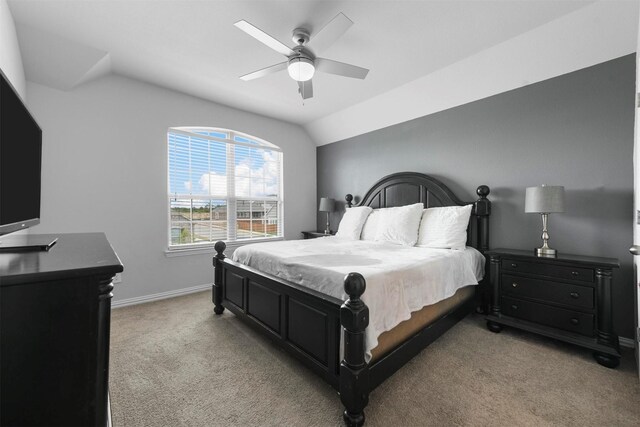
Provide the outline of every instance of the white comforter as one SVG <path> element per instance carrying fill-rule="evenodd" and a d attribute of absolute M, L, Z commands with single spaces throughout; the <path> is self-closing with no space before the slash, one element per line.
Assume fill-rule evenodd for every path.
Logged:
<path fill-rule="evenodd" d="M 469 247 L 464 250 L 432 249 L 395 245 L 384 242 L 343 240 L 337 237 L 325 237 L 314 239 L 250 244 L 236 249 L 233 254 L 233 260 L 265 272 L 343 300 L 348 298 L 344 291 L 343 282 L 345 275 L 351 272 L 357 272 L 363 275 L 366 281 L 366 290 L 362 298 L 369 308 L 370 322 L 366 332 L 366 360 L 370 360 L 370 351 L 377 346 L 379 335 L 411 317 L 412 312 L 452 296 L 461 287 L 477 284 L 484 274 L 484 257 L 476 250 Z"/>

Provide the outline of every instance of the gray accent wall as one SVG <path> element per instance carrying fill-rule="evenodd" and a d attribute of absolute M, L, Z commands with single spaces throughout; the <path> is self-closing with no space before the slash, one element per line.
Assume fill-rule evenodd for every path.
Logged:
<path fill-rule="evenodd" d="M 625 337 L 633 337 L 633 262 L 628 250 L 633 240 L 633 167 L 635 58 L 634 54 L 454 108 L 317 148 L 317 197 L 331 197 L 343 202 L 345 193 L 352 193 L 358 200 L 375 181 L 393 172 L 408 171 L 426 173 L 444 182 L 463 200 L 474 201 L 477 185 L 485 184 L 491 187 L 490 199 L 493 203 L 490 247 L 530 249 L 541 245 L 541 215 L 524 213 L 525 187 L 543 184 L 566 186 L 566 213 L 551 214 L 549 221 L 550 246 L 561 252 L 619 258 L 622 268 L 614 273 L 614 323 L 617 333 Z M 342 202 L 331 216 L 332 229 L 336 229 L 345 208 Z M 324 213 L 318 215 L 317 228 L 323 230 L 326 217 Z"/>

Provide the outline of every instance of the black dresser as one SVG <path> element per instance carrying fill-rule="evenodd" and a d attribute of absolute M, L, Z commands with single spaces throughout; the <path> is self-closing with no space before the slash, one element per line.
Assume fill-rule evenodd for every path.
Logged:
<path fill-rule="evenodd" d="M 491 304 L 487 318 L 487 327 L 494 332 L 500 332 L 504 324 L 585 347 L 594 350 L 594 357 L 601 365 L 612 368 L 618 366 L 620 357 L 618 339 L 612 328 L 612 271 L 620 266 L 617 259 L 560 254 L 555 258 L 537 257 L 530 251 L 506 249 L 497 249 L 484 253 L 490 258 Z"/>
<path fill-rule="evenodd" d="M 0 253 L 0 426 L 21 425 L 106 426 L 108 421 L 108 382 L 110 311 L 114 274 L 123 271 L 123 266 L 104 235 L 100 233 L 50 235 L 58 242 L 48 251 Z"/>

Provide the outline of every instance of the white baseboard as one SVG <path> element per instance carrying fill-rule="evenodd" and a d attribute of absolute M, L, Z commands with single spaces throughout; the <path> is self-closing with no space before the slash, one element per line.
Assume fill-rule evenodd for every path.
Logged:
<path fill-rule="evenodd" d="M 633 339 L 623 337 L 619 337 L 619 342 L 620 346 L 628 348 L 635 348 L 635 343 Z"/>
<path fill-rule="evenodd" d="M 115 308 L 139 304 L 180 296 L 211 289 L 212 284 L 205 284 L 187 288 L 159 293 L 144 296 L 125 299 L 112 302 L 112 308 Z"/>

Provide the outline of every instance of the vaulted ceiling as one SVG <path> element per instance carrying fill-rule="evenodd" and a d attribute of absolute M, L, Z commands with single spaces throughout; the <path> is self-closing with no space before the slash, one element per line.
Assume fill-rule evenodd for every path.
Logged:
<path fill-rule="evenodd" d="M 9 5 L 16 24 L 27 79 L 64 90 L 112 72 L 241 109 L 303 125 L 313 134 L 320 125 L 331 126 L 341 122 L 339 113 L 360 108 L 373 100 L 410 86 L 417 81 L 560 19 L 572 16 L 593 5 L 594 1 L 484 0 L 422 1 L 334 1 L 230 0 L 206 1 L 174 0 L 170 1 L 76 0 L 10 0 Z M 239 76 L 282 61 L 283 57 L 234 27 L 236 21 L 245 19 L 289 46 L 293 46 L 291 31 L 298 26 L 309 29 L 312 35 L 341 11 L 355 23 L 336 43 L 317 55 L 371 69 L 365 81 L 318 73 L 313 79 L 314 97 L 303 102 L 297 91 L 297 85 L 285 71 L 252 81 L 241 81 Z M 319 144 L 340 138 L 340 134 L 330 136 L 314 135 Z M 593 30 L 605 35 L 608 27 Z"/>

